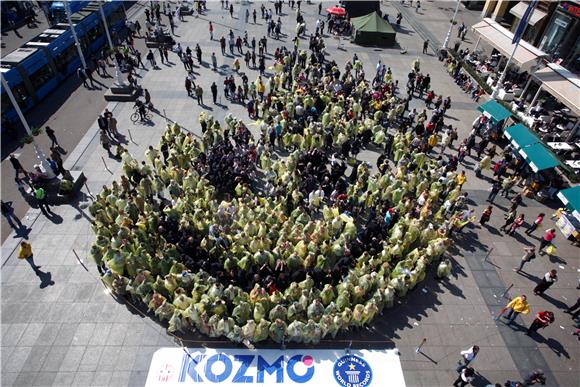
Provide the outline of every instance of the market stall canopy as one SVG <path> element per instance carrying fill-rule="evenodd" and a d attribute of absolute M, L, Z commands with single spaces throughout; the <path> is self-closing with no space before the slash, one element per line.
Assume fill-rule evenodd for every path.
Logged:
<path fill-rule="evenodd" d="M 529 5 L 528 3 L 524 2 L 520 2 L 514 6 L 509 12 L 516 17 L 521 20 Z M 547 13 L 535 7 L 531 15 L 528 20 L 529 25 L 533 26 L 541 20 L 547 16 Z"/>
<path fill-rule="evenodd" d="M 330 7 L 326 9 L 326 12 L 329 14 L 339 16 L 344 16 L 346 15 L 346 11 L 344 8 L 334 6 L 336 7 Z"/>
<path fill-rule="evenodd" d="M 563 67 L 553 63 L 549 63 L 546 67 L 535 72 L 533 76 L 541 82 L 541 87 L 556 98 L 570 109 L 578 116 L 580 116 L 580 80 L 577 75 Z"/>
<path fill-rule="evenodd" d="M 394 45 L 396 33 L 390 24 L 380 16 L 376 11 L 367 15 L 351 19 L 354 31 L 353 32 L 353 40 L 356 44 L 388 47 Z"/>
<path fill-rule="evenodd" d="M 580 221 L 580 186 L 576 186 L 574 187 L 562 190 L 557 194 L 558 197 L 562 202 L 565 205 L 571 210 L 574 216 Z"/>
<path fill-rule="evenodd" d="M 540 142 L 540 139 L 527 128 L 527 127 L 520 123 L 512 126 L 506 129 L 505 130 L 504 134 L 511 142 L 516 148 L 523 148 Z"/>
<path fill-rule="evenodd" d="M 510 57 L 515 46 L 512 42 L 514 34 L 495 21 L 489 18 L 485 18 L 484 20 L 472 26 L 474 33 L 480 37 L 507 57 Z M 529 71 L 543 58 L 547 56 L 547 54 L 523 40 L 521 40 L 513 58 L 513 63 L 523 70 Z"/>
<path fill-rule="evenodd" d="M 512 113 L 496 101 L 493 99 L 479 106 L 478 109 L 481 112 L 487 117 L 492 119 L 496 123 L 512 116 Z"/>
<path fill-rule="evenodd" d="M 523 148 L 519 148 L 519 152 L 534 172 L 542 171 L 543 170 L 553 168 L 560 165 L 559 160 L 546 148 L 540 143 L 536 143 Z"/>

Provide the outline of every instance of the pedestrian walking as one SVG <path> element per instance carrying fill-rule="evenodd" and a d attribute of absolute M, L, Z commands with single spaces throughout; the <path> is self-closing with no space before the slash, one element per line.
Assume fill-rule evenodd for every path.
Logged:
<path fill-rule="evenodd" d="M 195 91 L 197 99 L 198 106 L 199 105 L 203 105 L 203 90 L 201 86 L 199 85 L 197 85 L 196 91 Z"/>
<path fill-rule="evenodd" d="M 210 40 L 212 40 L 213 42 L 214 37 L 213 33 L 214 29 L 212 22 L 210 20 L 209 25 Z"/>
<path fill-rule="evenodd" d="M 154 54 L 151 49 L 150 49 L 146 57 L 146 58 L 150 63 L 153 69 L 157 67 Z"/>
<path fill-rule="evenodd" d="M 212 95 L 214 105 L 217 101 L 217 86 L 215 82 L 215 80 L 210 87 Z"/>
<path fill-rule="evenodd" d="M 234 11 L 233 4 L 230 4 L 229 9 L 230 17 L 233 18 L 233 13 Z"/>
<path fill-rule="evenodd" d="M 89 88 L 90 88 L 87 81 L 87 75 L 85 71 L 81 66 L 77 71 L 77 75 L 82 82 L 84 87 L 88 89 Z"/>
<path fill-rule="evenodd" d="M 54 147 L 55 145 L 55 144 L 60 147 L 60 146 L 56 137 L 55 132 L 50 126 L 46 126 L 45 129 L 45 131 L 48 137 L 51 141 L 51 146 L 49 147 Z"/>
<path fill-rule="evenodd" d="M 526 314 L 530 312 L 529 304 L 527 302 L 527 298 L 524 294 L 520 296 L 516 297 L 509 302 L 500 312 L 498 318 L 503 315 L 504 312 L 508 311 L 508 314 L 504 316 L 508 321 L 508 325 L 512 323 L 519 314 Z"/>
<path fill-rule="evenodd" d="M 111 140 L 107 134 L 106 131 L 102 130 L 101 129 L 100 135 L 100 139 L 102 146 L 105 150 L 107 150 L 109 156 L 113 156 L 113 155 L 110 149 L 111 145 Z"/>
<path fill-rule="evenodd" d="M 547 230 L 540 242 L 539 249 L 540 250 L 538 250 L 540 254 L 543 254 L 543 249 L 547 246 L 553 244 L 553 242 L 552 242 L 555 238 L 556 237 L 555 230 L 554 228 Z"/>
<path fill-rule="evenodd" d="M 542 311 L 537 313 L 535 319 L 527 330 L 526 335 L 530 335 L 533 333 L 537 333 L 538 329 L 547 327 L 548 326 L 555 321 L 554 314 L 550 311 Z"/>
<path fill-rule="evenodd" d="M 52 213 L 48 204 L 46 200 L 46 194 L 45 189 L 39 186 L 35 186 L 34 189 L 34 196 L 36 200 L 38 206 L 41 211 L 45 216 L 49 216 L 49 213 Z"/>
<path fill-rule="evenodd" d="M 474 379 L 475 372 L 473 368 L 469 367 L 464 367 L 461 371 L 457 379 L 454 381 L 453 386 L 456 387 L 464 387 L 471 383 Z"/>
<path fill-rule="evenodd" d="M 25 171 L 25 170 L 20 162 L 15 156 L 14 154 L 10 154 L 9 159 L 9 160 L 13 167 L 15 171 L 15 180 L 19 182 L 19 173 L 23 173 L 25 177 L 29 174 Z"/>
<path fill-rule="evenodd" d="M 480 218 L 479 222 L 482 226 L 483 225 L 489 221 L 493 210 L 493 206 L 489 205 L 483 212 Z"/>
<path fill-rule="evenodd" d="M 490 190 L 489 196 L 487 197 L 487 201 L 491 203 L 495 200 L 495 198 L 501 189 L 501 184 L 498 182 L 500 181 L 495 181 L 491 187 Z"/>
<path fill-rule="evenodd" d="M 500 228 L 500 230 L 505 232 L 507 231 L 509 226 L 514 222 L 517 216 L 517 212 L 514 210 L 509 210 L 504 216 L 505 220 L 505 224 Z"/>
<path fill-rule="evenodd" d="M 545 216 L 545 214 L 544 213 L 540 213 L 532 224 L 525 232 L 527 235 L 531 235 L 533 231 L 535 231 L 541 224 L 542 223 Z"/>
<path fill-rule="evenodd" d="M 515 268 L 513 268 L 513 271 L 518 272 L 522 271 L 525 264 L 536 258 L 535 248 L 534 247 L 530 247 L 528 248 L 524 248 L 524 251 L 526 253 L 522 256 L 519 267 Z"/>
<path fill-rule="evenodd" d="M 578 298 L 575 304 L 567 308 L 564 312 L 568 314 L 571 314 L 573 319 L 576 319 L 580 314 L 580 298 Z"/>
<path fill-rule="evenodd" d="M 416 13 L 419 13 L 419 11 L 421 7 L 420 1 L 418 0 L 417 0 L 416 9 Z"/>
<path fill-rule="evenodd" d="M 509 231 L 507 231 L 507 235 L 513 236 L 517 229 L 522 226 L 524 222 L 525 216 L 524 214 L 520 214 L 514 221 L 509 229 Z"/>
<path fill-rule="evenodd" d="M 458 362 L 458 365 L 467 367 L 470 363 L 474 360 L 478 353 L 480 348 L 476 345 L 474 345 L 468 349 L 460 352 L 461 356 L 462 356 L 462 360 Z"/>
<path fill-rule="evenodd" d="M 2 215 L 5 217 L 10 227 L 14 229 L 19 229 L 23 226 L 20 220 L 16 215 L 11 201 L 7 202 L 0 200 L 0 206 Z"/>
<path fill-rule="evenodd" d="M 64 168 L 63 165 L 63 161 L 61 156 L 57 148 L 56 147 L 52 147 L 50 148 L 51 152 L 50 155 L 51 159 L 55 162 L 57 167 L 57 172 L 56 170 L 55 174 L 60 174 L 63 176 L 65 176 L 67 172 Z"/>
<path fill-rule="evenodd" d="M 535 295 L 543 295 L 545 291 L 551 287 L 558 280 L 557 271 L 558 270 L 553 269 L 551 270 L 545 274 L 541 281 L 533 290 Z"/>
<path fill-rule="evenodd" d="M 220 44 L 222 55 L 226 56 L 226 40 L 224 36 L 223 35 L 220 39 Z"/>
<path fill-rule="evenodd" d="M 192 84 L 192 79 L 191 81 L 189 74 L 185 79 L 185 88 L 187 92 L 188 96 L 192 97 L 192 89 L 193 85 Z"/>
<path fill-rule="evenodd" d="M 212 66 L 214 71 L 217 71 L 217 58 L 214 52 L 213 54 L 212 52 L 211 56 Z"/>
<path fill-rule="evenodd" d="M 18 258 L 26 260 L 28 263 L 32 268 L 37 275 L 41 266 L 38 266 L 34 263 L 32 247 L 31 244 L 25 241 L 22 241 L 19 247 Z"/>
<path fill-rule="evenodd" d="M 511 204 L 510 209 L 516 210 L 515 209 L 521 204 L 523 200 L 522 194 L 521 192 L 517 194 L 510 200 Z"/>
<path fill-rule="evenodd" d="M 109 133 L 116 138 L 119 135 L 117 125 L 117 120 L 111 113 L 107 118 L 107 124 Z"/>
<path fill-rule="evenodd" d="M 427 54 L 428 47 L 429 43 L 429 39 L 428 39 L 424 41 L 423 46 L 423 54 Z"/>

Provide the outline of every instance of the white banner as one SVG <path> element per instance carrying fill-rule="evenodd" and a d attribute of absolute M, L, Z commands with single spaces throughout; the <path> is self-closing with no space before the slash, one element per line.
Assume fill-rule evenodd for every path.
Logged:
<path fill-rule="evenodd" d="M 145 387 L 178 387 L 195 386 L 202 387 L 213 386 L 226 387 L 243 386 L 280 387 L 284 386 L 327 387 L 335 386 L 348 387 L 376 387 L 388 385 L 390 387 L 405 387 L 404 379 L 399 356 L 397 350 L 353 350 L 348 354 L 343 350 L 314 350 L 310 349 L 288 350 L 211 349 L 201 348 L 190 348 L 186 350 L 179 348 L 160 348 L 153 356 Z"/>

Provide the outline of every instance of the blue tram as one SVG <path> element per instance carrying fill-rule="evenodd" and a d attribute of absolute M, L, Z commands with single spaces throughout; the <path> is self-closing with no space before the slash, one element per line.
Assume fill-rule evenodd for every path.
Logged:
<path fill-rule="evenodd" d="M 22 47 L 9 54 L 1 60 L 1 71 L 23 111 L 29 110 L 43 99 L 63 81 L 81 66 L 81 62 L 77 52 L 73 36 L 68 23 L 58 23 L 33 38 Z M 98 3 L 94 2 L 78 2 L 87 4 L 79 10 L 71 15 L 71 21 L 75 28 L 84 55 L 86 59 L 94 55 L 98 57 L 103 46 L 108 44 Z M 109 1 L 101 3 L 113 41 L 122 37 L 126 33 L 124 8 L 121 1 Z M 1 112 L 3 118 L 13 122 L 17 122 L 17 114 L 3 90 L 1 98 L 2 103 Z"/>

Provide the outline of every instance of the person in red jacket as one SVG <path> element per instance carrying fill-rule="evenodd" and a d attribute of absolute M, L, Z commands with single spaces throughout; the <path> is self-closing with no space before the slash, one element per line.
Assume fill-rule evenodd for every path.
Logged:
<path fill-rule="evenodd" d="M 531 333 L 537 333 L 538 328 L 544 328 L 548 326 L 554 322 L 554 314 L 550 311 L 542 311 L 537 313 L 535 319 L 527 330 L 526 335 L 531 335 Z"/>
<path fill-rule="evenodd" d="M 524 221 L 524 214 L 520 214 L 520 216 L 515 219 L 507 233 L 509 235 L 514 235 L 514 234 L 517 229 L 523 225 Z"/>
<path fill-rule="evenodd" d="M 556 230 L 552 228 L 547 231 L 540 242 L 539 251 L 540 254 L 543 254 L 543 249 L 552 243 L 556 236 L 555 231 Z"/>
<path fill-rule="evenodd" d="M 538 228 L 542 223 L 545 216 L 545 214 L 544 213 L 540 213 L 537 217 L 533 224 L 524 232 L 528 235 L 532 235 L 530 234 Z"/>

